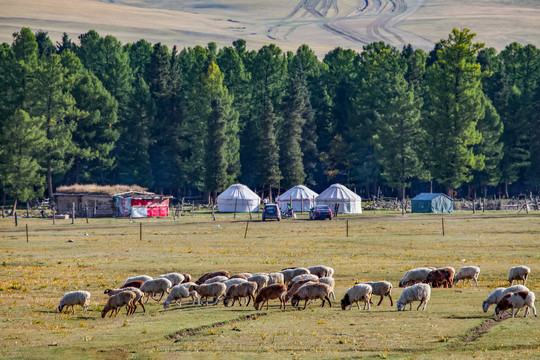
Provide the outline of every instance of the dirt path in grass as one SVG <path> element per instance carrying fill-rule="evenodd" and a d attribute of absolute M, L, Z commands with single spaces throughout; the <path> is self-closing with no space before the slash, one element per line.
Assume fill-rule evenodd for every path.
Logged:
<path fill-rule="evenodd" d="M 431 48 L 433 44 L 431 40 L 415 34 L 399 29 L 399 24 L 423 6 L 426 0 L 358 0 L 356 6 L 352 9 L 342 9 L 337 0 L 300 0 L 287 16 L 275 22 L 267 31 L 267 36 L 274 40 L 288 40 L 296 35 L 302 28 L 315 25 L 329 33 L 356 44 L 367 44 L 378 41 L 384 41 L 389 44 L 400 45 L 411 43 L 423 48 Z"/>

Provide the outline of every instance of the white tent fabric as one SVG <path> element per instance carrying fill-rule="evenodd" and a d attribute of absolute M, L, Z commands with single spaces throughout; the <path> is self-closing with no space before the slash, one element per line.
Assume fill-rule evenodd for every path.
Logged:
<path fill-rule="evenodd" d="M 218 196 L 218 212 L 237 212 L 241 213 L 250 212 L 257 212 L 260 204 L 260 197 L 252 191 L 247 186 L 240 184 L 233 184 Z"/>
<path fill-rule="evenodd" d="M 339 204 L 338 214 L 349 214 L 362 213 L 361 202 L 361 197 L 356 194 L 346 187 L 340 184 L 333 184 L 319 195 L 315 200 L 317 205 L 328 205 L 333 212 L 335 208 L 335 204 Z"/>
<path fill-rule="evenodd" d="M 296 212 L 308 212 L 310 208 L 314 206 L 315 202 L 315 198 L 319 195 L 310 189 L 303 185 L 297 185 L 282 194 L 277 198 L 277 202 L 279 207 L 282 212 L 287 211 L 287 206 L 290 202 L 292 205 L 292 209 Z"/>

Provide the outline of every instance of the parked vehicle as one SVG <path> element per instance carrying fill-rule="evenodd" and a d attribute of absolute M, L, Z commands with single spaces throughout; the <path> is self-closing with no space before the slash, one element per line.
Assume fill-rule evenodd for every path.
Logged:
<path fill-rule="evenodd" d="M 277 204 L 266 204 L 264 207 L 262 214 L 262 220 L 264 221 L 267 219 L 277 219 L 279 222 L 281 219 L 281 213 Z"/>
<path fill-rule="evenodd" d="M 317 205 L 310 209 L 309 217 L 311 220 L 320 219 L 332 219 L 332 212 L 330 208 L 326 205 Z"/>

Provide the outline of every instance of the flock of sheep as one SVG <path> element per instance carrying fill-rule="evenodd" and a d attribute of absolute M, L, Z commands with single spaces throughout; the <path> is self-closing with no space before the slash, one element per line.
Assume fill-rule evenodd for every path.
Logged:
<path fill-rule="evenodd" d="M 270 300 L 280 299 L 280 308 L 285 309 L 287 301 L 296 307 L 304 299 L 303 310 L 312 301 L 320 299 L 322 308 L 327 303 L 332 306 L 331 298 L 335 301 L 334 286 L 334 268 L 322 265 L 305 268 L 301 267 L 287 268 L 275 273 L 242 273 L 231 276 L 229 272 L 224 270 L 206 273 L 193 283 L 190 274 L 171 273 L 162 275 L 155 279 L 146 275 L 128 278 L 121 288 L 104 290 L 109 297 L 101 313 L 102 318 L 110 313 L 109 317 L 116 316 L 122 307 L 126 307 L 127 315 L 134 314 L 139 303 L 145 313 L 145 305 L 151 298 L 158 302 L 167 294 L 163 307 L 167 309 L 172 303 L 182 306 L 182 299 L 191 298 L 192 302 L 204 306 L 208 305 L 210 299 L 215 306 L 222 298 L 224 306 L 233 306 L 237 300 L 241 307 L 244 300 L 246 307 L 252 301 L 256 310 L 261 309 L 265 303 L 267 309 Z M 458 273 L 451 267 L 436 268 L 424 267 L 409 270 L 399 282 L 399 286 L 405 288 L 397 301 L 397 311 L 405 310 L 407 304 L 412 311 L 412 303 L 419 300 L 418 311 L 422 305 L 424 311 L 431 296 L 431 287 L 451 287 L 461 280 L 478 285 L 479 267 L 468 266 L 460 269 Z M 495 314 L 502 317 L 505 311 L 511 311 L 512 318 L 525 306 L 525 317 L 529 312 L 529 307 L 536 314 L 534 293 L 524 286 L 531 271 L 527 266 L 511 267 L 508 276 L 510 287 L 497 289 L 490 294 L 482 304 L 485 313 L 491 305 L 496 304 Z M 381 296 L 378 305 L 388 296 L 392 307 L 393 301 L 391 294 L 392 284 L 386 281 L 358 283 L 348 289 L 341 302 L 341 309 L 346 310 L 356 303 L 359 310 L 361 302 L 369 310 L 373 295 Z M 71 308 L 74 313 L 74 305 L 80 305 L 86 311 L 90 301 L 90 293 L 86 291 L 73 291 L 64 295 L 58 307 L 59 312 Z M 523 281 L 523 285 L 512 286 L 515 280 Z"/>

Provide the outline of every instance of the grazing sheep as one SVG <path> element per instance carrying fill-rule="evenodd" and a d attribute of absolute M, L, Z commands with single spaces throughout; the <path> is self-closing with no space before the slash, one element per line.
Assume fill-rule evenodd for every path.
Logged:
<path fill-rule="evenodd" d="M 332 291 L 331 292 L 330 294 L 332 298 L 332 300 L 336 300 L 334 291 L 335 285 L 335 280 L 331 277 L 321 277 L 320 279 L 319 277 L 319 282 L 322 283 L 326 284 L 330 286 Z"/>
<path fill-rule="evenodd" d="M 130 287 L 126 288 L 114 289 L 107 289 L 103 292 L 110 297 L 111 296 L 116 295 L 124 291 L 132 291 L 136 296 L 133 302 L 133 306 L 132 311 L 128 314 L 133 314 L 136 310 L 137 306 L 136 304 L 137 302 L 142 306 L 144 314 L 145 312 L 145 308 L 143 303 L 142 300 L 144 297 L 144 293 L 139 289 L 134 287 L 128 288 Z"/>
<path fill-rule="evenodd" d="M 238 284 L 233 285 L 227 290 L 223 302 L 226 307 L 232 299 L 232 305 L 233 307 L 235 302 L 237 299 L 241 307 L 241 298 L 248 298 L 246 305 L 247 307 L 251 300 L 255 301 L 254 295 L 258 285 L 254 282 L 246 282 Z"/>
<path fill-rule="evenodd" d="M 516 285 L 506 288 L 500 287 L 493 291 L 482 303 L 483 311 L 487 312 L 490 306 L 497 303 L 508 293 L 512 292 L 529 291 L 529 289 L 522 285 Z"/>
<path fill-rule="evenodd" d="M 209 284 L 219 282 L 223 282 L 228 280 L 230 278 L 223 276 L 215 276 L 217 277 L 213 277 L 205 281 L 204 284 Z"/>
<path fill-rule="evenodd" d="M 447 269 L 440 268 L 432 271 L 429 273 L 423 283 L 429 284 L 433 287 L 452 287 L 453 275 L 451 270 Z"/>
<path fill-rule="evenodd" d="M 311 274 L 313 274 L 319 277 L 319 278 L 326 277 L 333 277 L 334 271 L 334 269 L 330 267 L 322 265 L 316 265 L 318 266 L 307 267 Z"/>
<path fill-rule="evenodd" d="M 198 280 L 194 282 L 199 285 L 204 283 L 209 279 L 218 276 L 224 276 L 228 278 L 230 277 L 230 273 L 228 271 L 222 270 L 218 270 L 220 271 L 210 272 L 206 273 L 198 279 Z"/>
<path fill-rule="evenodd" d="M 421 268 L 416 268 L 408 271 L 404 276 L 399 283 L 399 287 L 405 287 L 413 285 L 417 283 L 423 282 L 427 277 L 430 272 L 437 269 L 430 267 L 419 267 Z"/>
<path fill-rule="evenodd" d="M 347 306 L 349 306 L 349 311 L 352 307 L 352 303 L 356 303 L 359 310 L 360 310 L 359 302 L 361 301 L 365 303 L 363 309 L 366 310 L 366 305 L 368 310 L 370 310 L 370 302 L 372 295 L 372 287 L 367 284 L 357 284 L 348 289 L 344 297 L 341 301 L 341 306 L 342 310 L 346 310 Z"/>
<path fill-rule="evenodd" d="M 322 303 L 319 307 L 324 307 L 326 301 L 328 301 L 329 306 L 332 307 L 331 301 L 329 297 L 332 290 L 330 286 L 326 284 L 320 283 L 307 283 L 298 289 L 298 291 L 292 296 L 291 303 L 298 304 L 301 300 L 305 301 L 303 309 L 305 310 L 309 300 L 321 299 Z"/>
<path fill-rule="evenodd" d="M 525 266 L 516 266 L 511 268 L 508 274 L 508 281 L 510 282 L 510 286 L 512 286 L 515 280 L 519 282 L 519 280 L 523 280 L 523 284 L 524 286 L 530 273 L 530 268 Z"/>
<path fill-rule="evenodd" d="M 216 305 L 221 297 L 225 295 L 226 289 L 226 285 L 217 281 L 216 283 L 197 285 L 192 285 L 189 287 L 189 291 L 196 291 L 200 297 L 205 299 L 205 303 L 201 305 L 208 305 L 208 297 L 212 297 L 214 300 L 213 304 Z"/>
<path fill-rule="evenodd" d="M 125 306 L 127 310 L 127 315 L 129 315 L 134 306 L 134 301 L 136 297 L 135 293 L 131 291 L 123 291 L 115 295 L 110 296 L 103 309 L 101 313 L 101 317 L 104 318 L 109 311 L 112 313 L 108 316 L 110 317 L 114 316 L 116 317 L 119 312 L 121 308 Z"/>
<path fill-rule="evenodd" d="M 286 285 L 282 284 L 274 284 L 261 288 L 254 302 L 254 306 L 256 310 L 260 310 L 266 301 L 267 307 L 267 311 L 269 306 L 269 300 L 274 299 L 280 299 L 280 309 L 283 307 L 284 310 L 286 307 L 285 299 L 284 299 L 287 289 Z"/>
<path fill-rule="evenodd" d="M 268 285 L 269 278 L 268 275 L 260 274 L 254 274 L 246 280 L 256 282 L 258 285 L 256 293 L 258 293 L 260 290 Z"/>
<path fill-rule="evenodd" d="M 187 283 L 192 281 L 192 277 L 191 274 L 187 273 L 182 274 L 184 277 L 184 279 L 182 283 Z"/>
<path fill-rule="evenodd" d="M 410 303 L 410 310 L 412 310 L 412 301 L 420 301 L 417 311 L 424 303 L 423 310 L 427 309 L 426 308 L 428 300 L 429 302 L 431 291 L 431 287 L 427 284 L 416 284 L 403 290 L 397 302 L 397 307 L 398 311 L 405 310 L 406 305 Z"/>
<path fill-rule="evenodd" d="M 166 292 L 168 295 L 168 289 L 172 287 L 172 282 L 165 278 L 156 278 L 158 279 L 148 280 L 142 285 L 140 289 L 147 297 L 146 303 L 149 301 L 150 297 L 157 302 L 161 301 L 162 297 Z M 156 300 L 155 296 L 156 296 L 160 293 L 160 298 Z"/>
<path fill-rule="evenodd" d="M 173 287 L 177 285 L 182 283 L 184 280 L 184 276 L 181 274 L 174 272 L 172 273 L 165 274 L 159 275 L 158 279 L 159 278 L 165 278 L 171 281 Z"/>
<path fill-rule="evenodd" d="M 282 273 L 284 277 L 284 283 L 288 283 L 296 276 L 304 274 L 309 274 L 310 272 L 307 268 L 303 268 L 299 267 L 300 268 L 290 268 L 281 270 L 280 273 Z"/>
<path fill-rule="evenodd" d="M 129 282 L 136 281 L 143 281 L 143 283 L 149 280 L 150 280 L 154 279 L 150 276 L 146 275 L 139 275 L 141 276 L 132 277 L 128 278 L 125 282 L 124 285 L 128 284 Z"/>
<path fill-rule="evenodd" d="M 233 285 L 244 283 L 248 282 L 248 281 L 242 278 L 231 278 L 227 280 L 222 282 L 226 285 L 226 288 L 227 290 Z"/>
<path fill-rule="evenodd" d="M 468 280 L 468 283 L 471 284 L 471 280 L 473 280 L 475 284 L 476 287 L 478 287 L 478 279 L 480 272 L 480 268 L 475 266 L 465 266 L 467 267 L 462 267 L 459 271 L 454 277 L 453 282 L 454 285 L 460 281 L 461 280 L 463 281 L 463 285 L 465 284 L 465 280 Z"/>
<path fill-rule="evenodd" d="M 243 275 L 247 277 L 245 278 L 248 278 L 252 276 L 254 274 L 250 273 L 244 272 L 246 273 L 240 273 L 240 275 Z"/>
<path fill-rule="evenodd" d="M 378 306 L 382 303 L 384 296 L 388 296 L 391 302 L 391 306 L 393 306 L 393 300 L 391 296 L 391 291 L 393 287 L 391 283 L 386 281 L 381 281 L 377 282 L 363 282 L 360 284 L 366 284 L 371 286 L 372 288 L 372 295 L 376 295 L 380 296 L 380 300 L 377 305 Z"/>
<path fill-rule="evenodd" d="M 319 280 L 319 277 L 315 275 L 311 274 L 303 274 L 297 276 L 292 279 L 291 280 L 288 285 L 289 287 L 296 282 L 302 280 Z"/>
<path fill-rule="evenodd" d="M 83 312 L 86 312 L 90 301 L 91 294 L 89 292 L 80 290 L 78 291 L 74 291 L 66 293 L 61 300 L 58 307 L 58 311 L 61 312 L 63 311 L 64 307 L 66 307 L 66 313 L 71 305 L 72 313 L 74 313 L 74 306 L 79 305 L 83 307 Z"/>
<path fill-rule="evenodd" d="M 521 291 L 513 293 L 507 293 L 497 304 L 495 310 L 495 314 L 498 315 L 500 314 L 499 318 L 502 318 L 503 312 L 512 309 L 512 318 L 518 313 L 521 308 L 526 307 L 524 318 L 525 316 L 526 318 L 529 312 L 529 308 L 532 308 L 534 316 L 537 317 L 535 306 L 534 304 L 535 300 L 535 294 L 531 291 Z M 514 308 L 519 310 L 514 314 L 513 310 Z"/>
<path fill-rule="evenodd" d="M 271 273 L 267 274 L 269 278 L 268 284 L 266 285 L 278 284 L 283 283 L 284 285 L 284 277 L 282 273 L 276 272 L 278 273 Z"/>
<path fill-rule="evenodd" d="M 129 282 L 119 288 L 125 288 L 132 287 L 140 289 L 140 288 L 144 283 L 145 282 L 140 280 L 137 280 Z"/>
<path fill-rule="evenodd" d="M 232 276 L 228 279 L 236 279 L 238 278 L 242 279 L 247 280 L 247 276 L 246 276 L 242 274 L 237 274 Z"/>
<path fill-rule="evenodd" d="M 173 301 L 180 306 L 182 305 L 182 299 L 184 298 L 193 297 L 194 292 L 198 300 L 199 299 L 195 291 L 190 292 L 188 287 L 183 284 L 179 284 L 171 288 L 171 290 L 166 299 L 163 306 L 164 309 L 167 309 Z"/>
<path fill-rule="evenodd" d="M 289 288 L 288 289 L 287 293 L 285 296 L 285 301 L 288 302 L 299 289 L 301 287 L 307 283 L 317 283 L 320 281 L 318 280 L 313 280 L 308 279 L 304 280 L 300 280 L 296 282 Z"/>
<path fill-rule="evenodd" d="M 190 296 L 192 300 L 192 304 L 195 304 L 196 301 L 198 305 L 199 303 L 200 305 L 200 299 L 197 292 L 195 291 L 189 291 L 189 287 L 192 285 L 197 285 L 193 282 L 186 282 L 188 283 L 183 283 L 179 285 L 187 288 L 185 289 L 188 289 Z"/>

